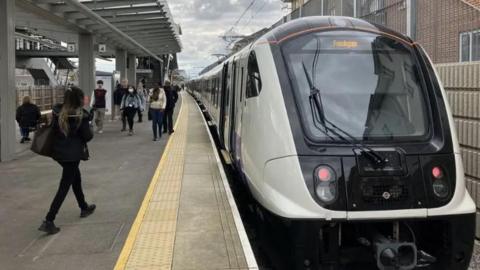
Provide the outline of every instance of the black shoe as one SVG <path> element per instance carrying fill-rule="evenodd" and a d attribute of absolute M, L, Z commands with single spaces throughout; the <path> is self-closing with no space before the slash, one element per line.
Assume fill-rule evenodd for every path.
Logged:
<path fill-rule="evenodd" d="M 52 235 L 58 233 L 60 230 L 60 228 L 56 226 L 55 225 L 53 221 L 43 221 L 43 222 L 39 228 L 37 229 L 44 232 L 45 232 L 50 235 Z"/>
<path fill-rule="evenodd" d="M 24 144 L 26 140 L 24 139 L 26 138 L 22 138 L 20 142 L 22 144 Z"/>
<path fill-rule="evenodd" d="M 26 141 L 28 142 L 32 140 L 28 137 L 24 139 L 26 140 L 24 141 Z"/>
<path fill-rule="evenodd" d="M 175 130 L 170 130 L 172 131 L 169 131 L 169 135 L 170 135 L 175 132 L 173 131 Z"/>
<path fill-rule="evenodd" d="M 122 128 L 121 131 L 121 132 L 125 132 L 126 130 L 126 128 Z"/>
<path fill-rule="evenodd" d="M 155 137 L 154 136 L 153 141 L 157 141 L 157 138 Z"/>
<path fill-rule="evenodd" d="M 165 131 L 164 129 L 163 133 L 167 133 L 166 129 Z"/>
<path fill-rule="evenodd" d="M 88 205 L 86 209 L 82 209 L 81 212 L 80 217 L 83 218 L 87 217 L 92 214 L 95 210 L 96 209 L 96 205 L 94 204 L 90 204 L 92 205 Z"/>

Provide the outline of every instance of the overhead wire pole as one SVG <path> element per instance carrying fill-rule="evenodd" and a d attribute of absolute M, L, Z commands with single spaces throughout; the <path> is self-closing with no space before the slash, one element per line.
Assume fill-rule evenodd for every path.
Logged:
<path fill-rule="evenodd" d="M 225 41 L 230 43 L 227 46 L 227 47 L 231 45 L 233 43 L 233 39 L 238 38 L 242 38 L 245 36 L 241 35 L 230 34 L 235 28 L 248 11 L 255 3 L 258 0 L 252 0 L 252 1 L 245 9 L 240 16 L 235 22 L 230 29 L 226 31 L 224 35 L 220 37 Z M 226 40 L 229 39 L 231 40 Z"/>

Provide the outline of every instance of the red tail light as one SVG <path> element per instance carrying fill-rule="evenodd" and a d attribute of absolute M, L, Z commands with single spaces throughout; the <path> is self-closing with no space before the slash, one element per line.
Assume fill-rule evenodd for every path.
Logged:
<path fill-rule="evenodd" d="M 315 171 L 316 184 L 315 185 L 315 190 L 317 197 L 325 203 L 329 204 L 333 203 L 336 199 L 338 195 L 337 186 L 337 178 L 334 170 L 330 166 L 324 165 L 320 165 L 322 166 L 317 167 Z"/>
<path fill-rule="evenodd" d="M 434 179 L 438 179 L 442 178 L 444 174 L 443 173 L 442 169 L 441 168 L 437 166 L 432 168 L 432 175 Z"/>
<path fill-rule="evenodd" d="M 318 171 L 318 177 L 321 182 L 322 180 L 322 182 L 331 180 L 332 176 L 332 174 L 329 168 L 325 167 L 321 167 Z"/>

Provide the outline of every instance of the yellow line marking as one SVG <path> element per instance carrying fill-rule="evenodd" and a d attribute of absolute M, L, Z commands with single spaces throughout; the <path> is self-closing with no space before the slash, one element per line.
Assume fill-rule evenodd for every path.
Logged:
<path fill-rule="evenodd" d="M 127 264 L 128 260 L 133 248 L 139 232 L 150 202 L 157 183 L 160 177 L 160 173 L 164 163 L 166 162 L 167 156 L 172 141 L 172 136 L 170 136 L 159 163 L 153 176 L 139 210 L 131 228 L 116 264 L 113 270 L 124 270 Z M 177 119 L 175 123 L 174 129 L 176 129 L 184 112 L 184 99 L 182 96 L 182 101 L 180 111 L 178 115 Z"/>

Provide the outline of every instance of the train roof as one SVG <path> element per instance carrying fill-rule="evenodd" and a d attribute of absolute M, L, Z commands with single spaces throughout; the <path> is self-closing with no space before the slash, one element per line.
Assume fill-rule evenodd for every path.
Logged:
<path fill-rule="evenodd" d="M 364 20 L 350 17 L 336 16 L 310 16 L 308 17 L 304 17 L 287 22 L 273 29 L 260 38 L 268 40 L 270 42 L 279 42 L 293 35 L 304 32 L 307 30 L 323 30 L 332 29 L 330 30 L 339 29 L 346 29 L 370 31 L 375 32 L 382 32 L 396 37 L 412 43 L 413 42 L 409 37 L 385 27 L 376 24 L 370 23 Z"/>
<path fill-rule="evenodd" d="M 220 62 L 210 70 L 199 76 L 199 78 L 204 77 L 208 77 L 220 71 L 222 66 L 227 62 L 232 60 L 235 57 L 242 54 L 247 50 L 251 50 L 254 45 L 258 42 L 267 41 L 271 44 L 277 44 L 291 36 L 303 33 L 310 30 L 314 31 L 342 29 L 349 29 L 385 33 L 389 35 L 413 44 L 413 42 L 410 38 L 398 32 L 392 30 L 383 26 L 368 22 L 364 20 L 351 17 L 337 16 L 308 16 L 289 21 L 272 29 L 259 38 L 257 40 L 246 46 L 243 49 Z"/>

